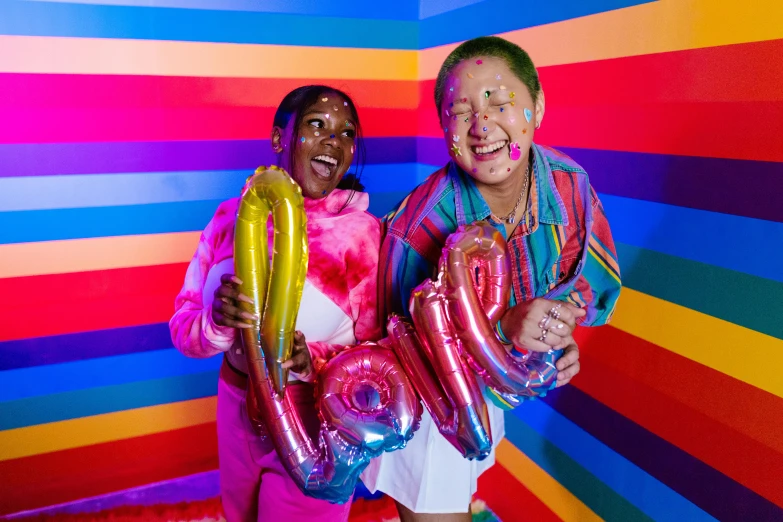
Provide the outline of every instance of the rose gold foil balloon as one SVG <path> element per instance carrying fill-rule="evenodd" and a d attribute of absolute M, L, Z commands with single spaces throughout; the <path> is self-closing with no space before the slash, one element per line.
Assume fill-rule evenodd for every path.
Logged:
<path fill-rule="evenodd" d="M 270 438 L 285 469 L 305 494 L 337 503 L 350 501 L 360 474 L 373 456 L 405 446 L 418 426 L 420 415 L 419 404 L 412 386 L 392 350 L 375 345 L 346 348 L 319 370 L 317 378 L 318 404 L 322 425 L 316 441 L 311 439 L 285 388 L 288 371 L 281 368 L 281 363 L 290 357 L 295 324 L 307 270 L 307 246 L 305 212 L 300 188 L 283 170 L 273 167 L 266 169 L 262 167 L 247 182 L 242 194 L 235 230 L 235 272 L 242 281 L 241 292 L 252 297 L 255 304 L 239 303 L 242 308 L 261 317 L 254 328 L 241 330 L 249 370 L 248 415 L 255 426 Z M 267 223 L 270 212 L 274 215 L 274 255 L 269 269 Z"/>
<path fill-rule="evenodd" d="M 439 265 L 437 279 L 425 281 L 411 292 L 410 309 L 415 329 L 407 322 L 397 317 L 390 318 L 388 328 L 391 342 L 422 400 L 442 434 L 467 458 L 483 459 L 491 452 L 492 440 L 486 405 L 476 375 L 511 404 L 517 405 L 524 399 L 546 393 L 556 382 L 557 373 L 554 363 L 560 353 L 553 351 L 543 353 L 533 352 L 517 359 L 496 338 L 493 327 L 505 311 L 510 297 L 511 275 L 505 242 L 501 234 L 485 221 L 473 225 L 462 226 L 447 239 Z"/>

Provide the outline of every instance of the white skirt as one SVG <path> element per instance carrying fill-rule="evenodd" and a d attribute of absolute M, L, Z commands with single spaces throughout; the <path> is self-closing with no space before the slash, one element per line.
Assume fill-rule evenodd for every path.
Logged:
<path fill-rule="evenodd" d="M 426 409 L 423 414 L 420 428 L 404 449 L 384 454 L 372 460 L 360 478 L 371 492 L 382 491 L 415 513 L 467 513 L 473 494 L 476 493 L 478 476 L 495 463 L 495 448 L 505 434 L 503 410 L 487 402 L 493 445 L 492 453 L 483 461 L 467 460 L 440 433 Z"/>

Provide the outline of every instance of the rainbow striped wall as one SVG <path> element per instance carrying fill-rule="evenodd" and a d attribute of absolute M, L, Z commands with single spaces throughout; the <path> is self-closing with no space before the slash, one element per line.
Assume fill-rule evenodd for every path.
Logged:
<path fill-rule="evenodd" d="M 376 212 L 383 212 L 446 158 L 431 99 L 437 66 L 458 41 L 482 34 L 501 34 L 529 50 L 541 71 L 549 108 L 537 141 L 562 148 L 586 166 L 608 212 L 617 242 L 626 287 L 612 326 L 579 332 L 584 370 L 572 385 L 511 413 L 490 488 L 481 494 L 504 521 L 783 520 L 783 268 L 783 207 L 777 202 L 783 189 L 783 5 L 777 0 L 549 0 L 512 11 L 500 0 L 366 2 L 359 0 L 242 0 L 90 0 L 79 2 L 6 0 L 0 3 L 0 466 L 0 514 L 33 509 L 214 469 L 216 465 L 214 414 L 218 360 L 186 360 L 171 347 L 166 322 L 199 234 L 220 200 L 233 196 L 250 169 L 272 160 L 267 139 L 274 105 L 294 86 L 317 80 L 337 85 L 354 95 L 363 114 L 369 155 L 365 178 Z"/>

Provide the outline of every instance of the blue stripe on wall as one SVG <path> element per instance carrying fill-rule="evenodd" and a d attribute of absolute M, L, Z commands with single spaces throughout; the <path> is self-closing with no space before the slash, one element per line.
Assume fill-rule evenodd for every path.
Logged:
<path fill-rule="evenodd" d="M 6 0 L 0 4 L 0 34 L 35 36 L 76 37 L 183 41 L 361 48 L 403 49 L 414 50 L 418 48 L 418 22 L 411 21 L 325 17 L 291 14 L 128 6 L 51 3 Z"/>
<path fill-rule="evenodd" d="M 424 19 L 420 23 L 420 45 L 422 49 L 458 42 L 480 36 L 496 34 L 575 18 L 646 3 L 655 0 L 549 0 L 545 2 L 537 2 L 534 7 L 526 2 L 515 3 L 504 0 L 489 0 L 467 6 Z"/>
<path fill-rule="evenodd" d="M 627 500 L 619 495 L 575 461 L 559 448 L 540 435 L 511 412 L 507 412 L 505 419 L 506 425 L 506 438 L 551 476 L 567 489 L 604 520 L 622 522 L 653 520 Z"/>
<path fill-rule="evenodd" d="M 212 396 L 217 393 L 218 371 L 211 371 L 196 374 L 184 375 L 161 379 L 79 390 L 0 403 L 0 430 L 4 430 L 126 410 Z"/>
<path fill-rule="evenodd" d="M 39 176 L 0 178 L 0 211 L 16 211 L 132 205 L 158 203 L 226 199 L 238 196 L 248 176 L 252 175 L 253 169 L 239 170 L 212 170 L 202 171 L 101 174 L 54 176 Z M 362 181 L 368 192 L 395 191 L 408 191 L 418 183 L 422 172 L 430 173 L 431 167 L 414 163 L 396 164 L 374 164 L 366 166 L 362 174 Z"/>
<path fill-rule="evenodd" d="M 99 387 L 151 380 L 218 370 L 222 361 L 222 357 L 212 357 L 203 359 L 186 357 L 174 348 L 123 355 L 104 357 L 71 362 L 10 370 L 0 372 L 0 381 L 3 385 L 0 389 L 0 402 L 11 401 L 34 397 Z"/>
<path fill-rule="evenodd" d="M 513 410 L 513 414 L 541 436 L 546 438 L 582 467 L 655 520 L 677 522 L 685 520 L 693 522 L 717 520 L 625 458 L 621 456 L 541 401 L 531 401 Z"/>
<path fill-rule="evenodd" d="M 619 242 L 745 273 L 777 281 L 783 281 L 783 271 L 780 267 L 779 259 L 783 254 L 783 223 L 748 218 L 602 194 L 600 198 L 603 204 L 611 226 L 614 239 Z M 754 255 L 747 255 L 750 250 Z"/>
<path fill-rule="evenodd" d="M 141 205 L 11 212 L 0 213 L 0 244 L 99 237 L 173 232 L 200 231 L 204 229 L 222 200 L 212 200 Z"/>
<path fill-rule="evenodd" d="M 394 3 L 368 2 L 364 0 L 319 0 L 315 2 L 310 0 L 153 0 L 28 0 L 26 1 L 53 1 L 71 3 L 109 5 L 143 6 L 168 7 L 187 9 L 194 9 L 299 14 L 322 16 L 334 16 L 354 18 L 366 18 L 386 20 L 418 20 L 419 4 L 418 0 L 402 0 Z"/>

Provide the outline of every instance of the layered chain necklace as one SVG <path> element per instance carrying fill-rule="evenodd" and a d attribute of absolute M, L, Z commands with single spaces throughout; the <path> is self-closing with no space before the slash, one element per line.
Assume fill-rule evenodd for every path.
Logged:
<path fill-rule="evenodd" d="M 518 198 L 513 208 L 510 213 L 505 216 L 501 217 L 491 214 L 491 217 L 496 221 L 501 222 L 505 222 L 509 224 L 514 224 L 516 218 L 516 214 L 519 206 L 522 200 L 526 194 L 529 182 L 530 166 L 529 162 L 525 172 L 523 186 Z"/>

